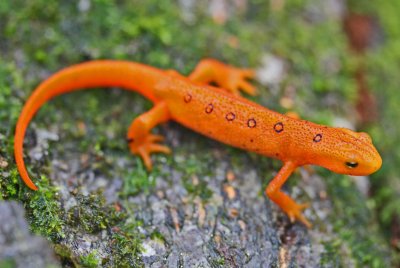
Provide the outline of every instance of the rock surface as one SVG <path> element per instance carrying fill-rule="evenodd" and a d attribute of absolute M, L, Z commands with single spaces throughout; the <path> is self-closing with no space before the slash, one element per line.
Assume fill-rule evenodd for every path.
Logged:
<path fill-rule="evenodd" d="M 54 252 L 49 243 L 45 238 L 31 234 L 29 226 L 25 218 L 25 212 L 23 207 L 15 201 L 0 201 L 0 267 L 6 267 L 7 263 L 11 267 L 27 267 L 31 268 L 54 267 L 58 267 L 60 266 L 59 262 L 55 256 Z"/>

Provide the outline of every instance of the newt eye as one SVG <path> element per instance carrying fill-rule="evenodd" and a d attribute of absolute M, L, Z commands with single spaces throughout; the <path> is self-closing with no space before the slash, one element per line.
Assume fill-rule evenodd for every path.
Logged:
<path fill-rule="evenodd" d="M 345 162 L 346 166 L 351 169 L 356 168 L 358 166 L 358 162 Z"/>

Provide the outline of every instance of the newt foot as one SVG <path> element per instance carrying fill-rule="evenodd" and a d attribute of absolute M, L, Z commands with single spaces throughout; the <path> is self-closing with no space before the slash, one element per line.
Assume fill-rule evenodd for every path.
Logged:
<path fill-rule="evenodd" d="M 306 219 L 302 213 L 302 209 L 303 210 L 309 207 L 310 205 L 309 203 L 299 204 L 295 203 L 295 205 L 285 211 L 289 218 L 292 223 L 296 221 L 297 220 L 301 221 L 307 228 L 311 228 L 312 226 L 312 224 Z"/>
<path fill-rule="evenodd" d="M 248 94 L 253 96 L 257 94 L 257 89 L 246 80 L 255 77 L 255 71 L 251 69 L 243 69 L 230 67 L 226 72 L 227 72 L 225 77 L 221 77 L 221 81 L 217 81 L 221 86 L 235 95 L 240 95 L 240 89 Z"/>
<path fill-rule="evenodd" d="M 133 154 L 139 155 L 142 159 L 148 171 L 151 171 L 152 167 L 152 161 L 150 157 L 150 153 L 163 153 L 167 154 L 171 153 L 170 148 L 166 146 L 158 144 L 157 142 L 162 142 L 164 139 L 164 137 L 160 135 L 147 134 L 149 135 L 139 138 L 140 139 L 130 138 L 128 139 L 130 150 Z"/>

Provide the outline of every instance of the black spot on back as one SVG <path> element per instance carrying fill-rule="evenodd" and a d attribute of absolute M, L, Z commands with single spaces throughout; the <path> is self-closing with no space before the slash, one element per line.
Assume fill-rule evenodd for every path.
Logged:
<path fill-rule="evenodd" d="M 279 122 L 275 124 L 274 127 L 275 132 L 280 133 L 284 130 L 284 126 L 282 122 Z"/>
<path fill-rule="evenodd" d="M 322 134 L 317 134 L 313 139 L 314 142 L 317 143 L 321 141 L 322 139 Z"/>
<path fill-rule="evenodd" d="M 256 127 L 256 120 L 253 118 L 252 118 L 248 120 L 247 124 L 249 128 L 253 128 Z"/>
<path fill-rule="evenodd" d="M 184 96 L 184 101 L 185 103 L 189 103 L 192 99 L 191 93 L 190 95 L 188 92 L 188 94 Z"/>
<path fill-rule="evenodd" d="M 207 105 L 205 109 L 205 112 L 208 114 L 212 113 L 213 109 L 214 109 L 213 104 L 212 105 L 211 103 Z"/>
<path fill-rule="evenodd" d="M 233 121 L 236 117 L 234 113 L 230 112 L 231 113 L 226 114 L 226 120 L 229 121 Z"/>

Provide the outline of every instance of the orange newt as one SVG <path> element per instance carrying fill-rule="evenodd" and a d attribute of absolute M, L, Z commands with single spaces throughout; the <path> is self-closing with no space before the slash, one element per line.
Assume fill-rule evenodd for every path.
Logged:
<path fill-rule="evenodd" d="M 301 213 L 308 205 L 297 203 L 281 191 L 281 187 L 297 167 L 310 164 L 322 166 L 336 173 L 355 175 L 367 175 L 376 171 L 381 167 L 382 161 L 368 134 L 354 132 L 348 129 L 329 127 L 283 115 L 267 109 L 240 96 L 240 89 L 252 95 L 256 94 L 256 89 L 245 80 L 254 77 L 254 71 L 249 69 L 241 69 L 210 59 L 204 59 L 187 78 L 172 70 L 161 70 L 135 62 L 106 60 L 92 61 L 72 66 L 57 72 L 37 87 L 24 106 L 17 123 L 15 137 L 15 158 L 20 175 L 27 186 L 33 190 L 38 189 L 30 178 L 23 161 L 23 142 L 26 130 L 33 116 L 44 103 L 58 95 L 82 89 L 101 87 L 118 87 L 138 92 L 153 102 L 155 107 L 133 120 L 126 135 L 131 152 L 140 156 L 149 171 L 152 167 L 150 154 L 156 152 L 169 153 L 171 149 L 159 143 L 164 139 L 161 135 L 150 134 L 151 129 L 161 123 L 173 120 L 199 133 L 229 145 L 281 160 L 284 165 L 266 188 L 264 193 L 287 214 L 291 221 L 298 220 L 310 227 L 311 225 Z M 218 84 L 221 88 L 207 85 L 212 82 Z"/>

